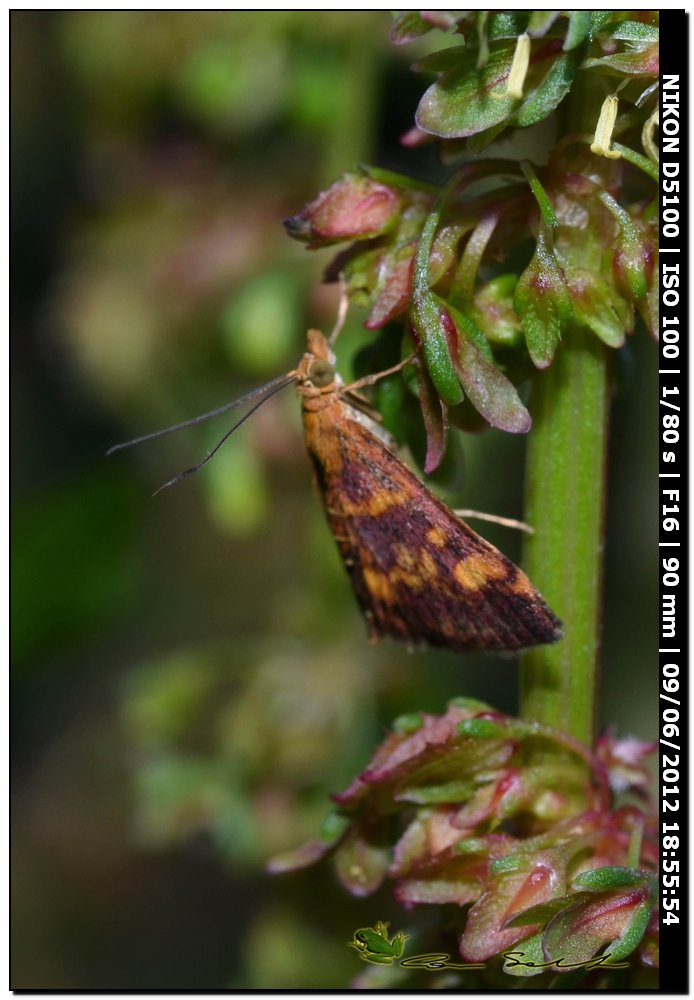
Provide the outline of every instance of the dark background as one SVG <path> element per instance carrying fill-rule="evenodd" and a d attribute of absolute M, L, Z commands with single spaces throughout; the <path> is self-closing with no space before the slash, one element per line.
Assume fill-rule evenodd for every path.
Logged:
<path fill-rule="evenodd" d="M 442 175 L 433 148 L 407 152 L 398 145 L 427 81 L 407 68 L 423 47 L 393 48 L 385 12 L 13 12 L 12 17 L 12 233 L 13 987 L 66 989 L 330 988 L 344 986 L 360 967 L 347 943 L 356 928 L 380 919 L 403 920 L 385 892 L 362 902 L 344 896 L 328 867 L 271 879 L 262 872 L 266 859 L 315 833 L 327 808 L 327 796 L 348 784 L 395 715 L 417 708 L 438 711 L 455 695 L 474 695 L 513 713 L 517 691 L 515 661 L 370 646 L 311 485 L 294 390 L 282 393 L 254 416 L 199 477 L 152 498 L 155 487 L 201 457 L 230 424 L 224 420 L 106 460 L 109 444 L 210 409 L 295 365 L 307 325 L 333 326 L 337 296 L 319 280 L 329 255 L 308 253 L 286 236 L 280 223 L 355 162 L 370 162 L 437 180 Z M 654 737 L 656 623 L 655 348 L 639 330 L 618 358 L 610 459 L 601 721 L 626 734 Z M 522 440 L 492 432 L 464 439 L 468 486 L 453 503 L 514 516 L 521 515 Z M 367 336 L 354 309 L 339 350 L 347 358 Z M 484 534 L 517 559 L 521 542 L 510 531 L 484 526 Z"/>

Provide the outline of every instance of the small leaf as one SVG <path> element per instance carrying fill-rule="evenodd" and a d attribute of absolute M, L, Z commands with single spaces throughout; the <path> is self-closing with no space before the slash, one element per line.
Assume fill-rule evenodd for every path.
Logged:
<path fill-rule="evenodd" d="M 488 39 L 493 40 L 503 38 L 514 38 L 526 31 L 530 18 L 529 12 L 520 10 L 511 11 L 497 12 L 490 14 L 487 24 Z"/>
<path fill-rule="evenodd" d="M 395 44 L 402 44 L 407 43 L 431 31 L 434 27 L 423 19 L 418 11 L 399 11 L 394 16 L 394 23 L 391 29 L 391 41 Z"/>
<path fill-rule="evenodd" d="M 320 834 L 321 841 L 331 846 L 336 843 L 349 827 L 351 822 L 350 818 L 335 810 L 334 810 L 326 816 L 321 827 Z"/>
<path fill-rule="evenodd" d="M 506 926 L 513 927 L 526 926 L 530 924 L 538 924 L 543 925 L 568 906 L 582 902 L 588 902 L 590 898 L 589 893 L 576 893 L 544 902 L 527 908 L 509 919 Z"/>
<path fill-rule="evenodd" d="M 319 838 L 314 838 L 298 848 L 273 857 L 267 864 L 267 870 L 274 875 L 295 870 L 310 866 L 330 852 L 343 836 L 351 824 L 350 818 L 340 814 L 337 810 L 333 810 L 326 818 L 323 823 Z"/>
<path fill-rule="evenodd" d="M 628 51 L 602 57 L 588 59 L 582 64 L 584 69 L 590 68 L 605 71 L 613 75 L 658 77 L 659 71 L 659 45 L 657 42 L 642 51 Z"/>
<path fill-rule="evenodd" d="M 425 473 L 430 474 L 440 466 L 446 451 L 448 425 L 446 405 L 437 394 L 428 372 L 422 367 L 417 367 L 418 394 L 426 432 L 427 444 L 424 468 Z"/>
<path fill-rule="evenodd" d="M 575 320 L 591 329 L 607 346 L 618 348 L 624 345 L 626 325 L 624 317 L 619 315 L 616 310 L 617 301 L 613 296 L 606 281 L 597 274 L 592 274 L 582 268 L 568 268 L 566 274 Z"/>
<path fill-rule="evenodd" d="M 532 361 L 537 368 L 543 369 L 550 366 L 563 331 L 568 326 L 572 316 L 572 301 L 569 295 L 564 274 L 557 260 L 552 247 L 551 231 L 543 224 L 540 228 L 535 253 L 530 263 L 519 279 L 514 296 L 514 307 L 521 319 L 521 325 Z"/>
<path fill-rule="evenodd" d="M 408 802 L 420 805 L 430 805 L 459 803 L 467 801 L 473 793 L 474 787 L 474 782 L 458 779 L 454 779 L 440 784 L 415 785 L 405 784 L 395 795 L 395 801 Z"/>
<path fill-rule="evenodd" d="M 456 45 L 428 54 L 417 61 L 413 66 L 414 70 L 420 72 L 442 73 L 472 66 L 474 61 L 472 51 L 463 45 Z"/>
<path fill-rule="evenodd" d="M 410 318 L 413 330 L 421 346 L 425 361 L 433 383 L 441 399 L 448 405 L 455 405 L 462 400 L 463 395 L 456 367 L 442 329 L 441 315 L 435 295 L 428 291 L 423 294 L 416 294 L 410 310 Z"/>
<path fill-rule="evenodd" d="M 593 22 L 591 12 L 587 10 L 571 10 L 569 13 L 569 24 L 565 38 L 563 48 L 567 52 L 579 46 L 585 39 L 589 37 L 593 26 Z"/>
<path fill-rule="evenodd" d="M 483 69 L 477 70 L 475 63 L 475 53 L 464 49 L 459 63 L 455 68 L 448 71 L 426 91 L 420 102 L 416 115 L 416 123 L 420 128 L 444 138 L 464 137 L 473 135 L 502 122 L 518 103 L 513 97 L 498 97 L 502 92 L 510 72 L 514 51 L 514 45 L 506 45 L 490 53 L 489 59 Z"/>
<path fill-rule="evenodd" d="M 640 45 L 634 46 L 642 50 L 658 42 L 659 38 L 659 31 L 658 27 L 638 21 L 624 20 L 609 33 L 612 38 L 634 43 L 641 43 Z"/>
<path fill-rule="evenodd" d="M 617 866 L 605 866 L 600 868 L 586 871 L 582 873 L 573 880 L 573 886 L 579 889 L 594 890 L 602 890 L 618 888 L 629 886 L 640 886 L 649 885 L 652 877 L 647 873 L 639 869 L 628 868 Z"/>
<path fill-rule="evenodd" d="M 329 849 L 323 841 L 317 839 L 313 839 L 295 849 L 275 856 L 268 861 L 266 867 L 267 871 L 272 874 L 280 874 L 308 867 L 323 857 Z"/>
<path fill-rule="evenodd" d="M 360 897 L 367 896 L 376 890 L 382 882 L 387 870 L 389 861 L 389 849 L 374 842 L 370 842 L 357 827 L 353 827 L 335 854 L 336 871 L 343 886 L 353 895 Z"/>
<path fill-rule="evenodd" d="M 457 730 L 461 735 L 477 739 L 498 739 L 505 737 L 505 730 L 503 724 L 490 719 L 480 718 L 471 718 L 458 723 Z"/>
<path fill-rule="evenodd" d="M 548 31 L 560 15 L 560 11 L 550 10 L 533 10 L 526 29 L 531 38 L 537 38 L 544 37 Z"/>
<path fill-rule="evenodd" d="M 410 299 L 415 246 L 411 246 L 389 253 L 384 253 L 378 266 L 376 286 L 373 293 L 371 309 L 364 323 L 365 329 L 380 329 L 407 310 Z"/>
<path fill-rule="evenodd" d="M 455 405 L 461 401 L 463 396 L 456 370 L 443 329 L 440 309 L 436 298 L 430 290 L 429 269 L 433 244 L 445 195 L 445 190 L 440 197 L 434 209 L 427 218 L 420 235 L 414 262 L 413 289 L 410 317 L 413 333 L 421 348 L 432 381 L 441 399 L 448 405 Z"/>
<path fill-rule="evenodd" d="M 594 35 L 600 32 L 610 21 L 616 12 L 609 10 L 596 10 L 590 12 L 591 26 L 591 33 Z"/>
<path fill-rule="evenodd" d="M 468 331 L 475 326 L 467 316 L 463 329 L 458 329 L 450 310 L 443 309 L 442 316 L 452 362 L 467 396 L 476 409 L 481 413 L 490 425 L 512 433 L 525 433 L 530 429 L 531 419 L 514 386 L 486 357 L 473 340 L 484 335 L 476 328 L 472 335 Z"/>
<path fill-rule="evenodd" d="M 631 953 L 640 941 L 650 918 L 651 906 L 648 894 L 642 889 L 635 888 L 628 891 L 615 891 L 601 894 L 596 898 L 569 906 L 550 920 L 543 935 L 543 947 L 547 960 L 559 962 L 564 966 L 588 962 L 605 946 L 612 960 L 618 960 Z"/>
<path fill-rule="evenodd" d="M 502 45 L 493 51 L 482 69 L 472 64 L 472 53 L 463 53 L 459 65 L 446 71 L 425 93 L 417 110 L 416 119 L 418 127 L 444 138 L 471 137 L 487 130 L 495 129 L 512 120 L 518 124 L 530 125 L 553 109 L 565 94 L 577 68 L 577 57 L 572 53 L 562 54 L 559 39 L 551 39 L 531 52 L 524 89 L 529 94 L 519 112 L 517 99 L 506 94 L 506 89 L 514 60 L 515 45 Z M 555 70 L 552 64 L 559 61 L 559 67 Z M 513 115 L 521 116 L 518 122 Z"/>
<path fill-rule="evenodd" d="M 424 723 L 424 720 L 421 713 L 417 712 L 413 712 L 402 715 L 398 717 L 392 722 L 391 727 L 395 733 L 403 735 L 409 735 L 420 729 Z"/>
<path fill-rule="evenodd" d="M 522 870 L 502 874 L 487 880 L 484 892 L 470 910 L 460 946 L 462 956 L 469 961 L 487 961 L 493 956 L 514 947 L 525 938 L 529 938 L 536 929 L 533 925 L 522 927 L 508 927 L 507 923 L 509 916 L 536 903 L 543 902 L 550 898 L 553 892 L 554 870 L 552 865 L 545 863 L 540 855 L 531 859 Z"/>
<path fill-rule="evenodd" d="M 491 706 L 476 699 L 463 696 L 456 696 L 448 702 L 448 708 L 458 708 L 463 709 L 473 714 L 492 711 Z"/>
<path fill-rule="evenodd" d="M 505 960 L 503 967 L 503 972 L 508 975 L 524 978 L 539 975 L 546 971 L 546 962 L 542 947 L 542 933 L 540 932 L 527 939 L 523 940 L 521 944 L 503 953 Z"/>
<path fill-rule="evenodd" d="M 445 31 L 449 30 L 456 25 L 458 19 L 455 12 L 439 11 L 396 11 L 394 15 L 394 23 L 391 29 L 391 41 L 395 44 L 402 44 L 412 41 L 437 28 Z"/>
<path fill-rule="evenodd" d="M 546 118 L 559 104 L 569 91 L 580 65 L 583 50 L 577 48 L 572 51 L 563 53 L 553 61 L 546 75 L 537 86 L 530 90 L 519 109 L 510 116 L 509 123 L 523 127 L 527 127 Z"/>
<path fill-rule="evenodd" d="M 471 318 L 483 333 L 488 342 L 504 346 L 515 346 L 521 339 L 521 330 L 520 321 L 513 307 L 513 298 L 517 282 L 516 274 L 502 274 L 488 281 L 475 295 L 470 312 Z"/>

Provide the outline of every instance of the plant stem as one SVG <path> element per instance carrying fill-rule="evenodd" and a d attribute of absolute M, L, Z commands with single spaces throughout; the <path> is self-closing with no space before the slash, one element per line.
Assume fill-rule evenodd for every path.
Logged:
<path fill-rule="evenodd" d="M 526 654 L 521 663 L 520 715 L 556 727 L 589 744 L 593 741 L 598 664 L 602 568 L 602 542 L 606 471 L 605 455 L 609 412 L 609 355 L 607 349 L 591 331 L 574 327 L 564 340 L 551 367 L 535 379 L 531 404 L 533 427 L 529 437 L 526 464 L 525 518 L 537 532 L 525 544 L 525 566 L 529 575 L 564 625 L 564 638 L 552 646 L 540 647 Z"/>

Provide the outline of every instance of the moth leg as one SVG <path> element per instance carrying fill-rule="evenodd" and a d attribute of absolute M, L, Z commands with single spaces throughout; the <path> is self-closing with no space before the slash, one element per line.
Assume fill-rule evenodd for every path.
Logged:
<path fill-rule="evenodd" d="M 522 531 L 530 535 L 534 534 L 534 528 L 526 523 L 518 520 L 501 516 L 489 514 L 468 509 L 455 509 L 454 513 L 462 520 L 469 518 L 474 518 L 497 524 Z"/>

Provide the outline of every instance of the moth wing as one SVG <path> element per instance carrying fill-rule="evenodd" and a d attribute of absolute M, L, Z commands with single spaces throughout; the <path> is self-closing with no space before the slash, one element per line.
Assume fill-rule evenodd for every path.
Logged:
<path fill-rule="evenodd" d="M 456 650 L 514 650 L 554 641 L 561 636 L 560 624 L 525 574 L 501 553 L 472 530 L 422 484 L 420 480 L 361 423 L 350 419 L 334 429 L 341 460 L 316 466 L 327 515 L 373 639 L 386 635 L 414 644 L 424 643 Z"/>

